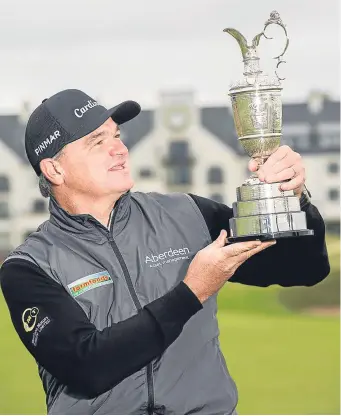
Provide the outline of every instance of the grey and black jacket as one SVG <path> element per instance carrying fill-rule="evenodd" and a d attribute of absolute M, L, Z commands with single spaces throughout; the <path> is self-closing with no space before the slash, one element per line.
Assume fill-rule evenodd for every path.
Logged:
<path fill-rule="evenodd" d="M 225 205 L 195 195 L 128 192 L 121 197 L 114 208 L 108 229 L 89 215 L 70 215 L 52 198 L 50 202 L 50 218 L 5 260 L 0 272 L 1 286 L 14 327 L 24 345 L 36 360 L 45 392 L 48 414 L 232 414 L 237 404 L 237 390 L 219 346 L 216 295 L 202 305 L 183 281 L 189 265 L 195 254 L 217 237 L 222 228 L 228 231 L 232 210 Z M 329 265 L 325 242 L 324 223 L 316 207 L 309 203 L 304 209 L 307 215 L 308 228 L 314 229 L 315 235 L 311 237 L 278 240 L 277 244 L 251 258 L 239 268 L 230 281 L 265 287 L 274 284 L 284 286 L 315 285 L 329 275 Z"/>

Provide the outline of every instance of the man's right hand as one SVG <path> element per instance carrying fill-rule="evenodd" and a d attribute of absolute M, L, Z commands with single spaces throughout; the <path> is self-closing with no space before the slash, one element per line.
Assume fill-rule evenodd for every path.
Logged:
<path fill-rule="evenodd" d="M 201 303 L 204 303 L 209 297 L 218 292 L 227 280 L 231 278 L 236 271 L 238 267 L 255 254 L 275 244 L 276 241 L 261 242 L 259 241 L 252 241 L 237 243 L 226 245 L 227 232 L 223 229 L 217 239 L 196 254 L 188 269 L 184 282 L 198 298 Z"/>

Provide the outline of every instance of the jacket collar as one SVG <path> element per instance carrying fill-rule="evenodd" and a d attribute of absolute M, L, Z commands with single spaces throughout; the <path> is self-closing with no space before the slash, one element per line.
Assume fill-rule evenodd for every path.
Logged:
<path fill-rule="evenodd" d="M 86 214 L 74 215 L 69 213 L 61 207 L 54 197 L 50 197 L 49 207 L 50 215 L 50 222 L 67 233 L 73 234 L 80 238 L 87 240 L 93 240 L 99 243 L 103 243 L 108 240 L 108 238 L 117 236 L 125 227 L 130 215 L 131 194 L 129 190 L 119 198 L 114 207 L 110 216 L 110 221 L 108 229 L 90 214 Z"/>

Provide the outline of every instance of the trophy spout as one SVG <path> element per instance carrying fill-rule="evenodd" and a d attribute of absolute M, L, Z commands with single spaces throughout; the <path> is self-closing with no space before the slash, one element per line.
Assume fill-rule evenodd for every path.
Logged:
<path fill-rule="evenodd" d="M 229 34 L 236 39 L 238 43 L 243 57 L 244 67 L 244 76 L 257 76 L 262 72 L 259 68 L 259 59 L 257 49 L 259 45 L 262 36 L 266 39 L 273 39 L 264 34 L 268 26 L 274 24 L 279 26 L 283 29 L 285 34 L 286 40 L 285 46 L 283 50 L 278 56 L 274 57 L 277 61 L 275 73 L 279 82 L 285 79 L 278 76 L 277 70 L 280 65 L 285 62 L 282 58 L 286 51 L 289 45 L 289 41 L 286 28 L 281 19 L 277 10 L 270 13 L 270 18 L 266 21 L 262 32 L 256 35 L 252 40 L 251 45 L 248 45 L 246 38 L 237 30 L 233 28 L 227 28 L 222 31 Z"/>
<path fill-rule="evenodd" d="M 244 75 L 249 76 L 260 74 L 262 72 L 259 67 L 259 59 L 257 51 L 258 44 L 259 46 L 260 38 L 265 34 L 262 32 L 256 35 L 253 39 L 251 45 L 248 45 L 247 39 L 237 30 L 233 28 L 227 28 L 222 31 L 227 33 L 234 37 L 238 43 L 243 57 L 244 67 Z"/>
<path fill-rule="evenodd" d="M 244 59 L 246 59 L 248 55 L 249 50 L 249 46 L 247 45 L 247 41 L 245 37 L 237 30 L 233 28 L 227 28 L 222 31 L 229 34 L 233 37 L 235 38 L 239 45 L 243 58 Z"/>

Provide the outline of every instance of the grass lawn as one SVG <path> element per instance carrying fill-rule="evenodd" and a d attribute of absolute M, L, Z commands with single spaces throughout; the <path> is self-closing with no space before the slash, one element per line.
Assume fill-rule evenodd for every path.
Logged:
<path fill-rule="evenodd" d="M 322 297 L 332 298 L 330 290 L 340 290 L 338 285 L 330 285 L 331 279 L 340 280 L 340 238 L 328 235 L 327 242 L 331 266 L 331 274 L 325 281 L 311 288 L 283 288 L 276 286 L 261 288 L 228 283 L 219 294 L 219 307 L 220 343 L 230 371 L 237 384 L 239 395 L 239 404 L 237 410 L 239 414 L 340 414 L 340 316 L 316 316 L 290 311 L 279 301 L 280 295 L 294 290 L 299 291 L 299 295 L 306 297 L 318 290 Z M 328 300 L 324 303 L 328 305 Z"/>
<path fill-rule="evenodd" d="M 0 291 L 0 332 L 1 336 L 0 349 L 0 410 L 0 414 L 46 414 L 45 399 L 37 371 L 37 367 L 35 361 L 23 346 L 12 326 L 8 313 L 7 307 Z"/>
<path fill-rule="evenodd" d="M 220 338 L 222 349 L 227 361 L 229 369 L 237 384 L 239 392 L 239 400 L 238 413 L 243 414 L 340 414 L 340 352 L 339 321 L 338 317 L 320 317 L 295 314 L 274 313 L 273 316 L 267 313 L 223 310 L 219 312 Z M 0 347 L 1 364 L 0 369 L 0 414 L 46 414 L 44 396 L 34 361 L 22 346 L 11 326 L 2 298 L 0 304 L 1 319 L 0 324 L 0 332 L 2 336 Z M 242 290 L 236 285 L 229 285 L 229 291 Z M 266 293 L 267 289 L 259 289 Z"/>
<path fill-rule="evenodd" d="M 220 337 L 221 346 L 230 371 L 236 382 L 239 393 L 239 403 L 237 410 L 239 414 L 340 414 L 340 346 L 339 317 L 317 317 L 293 315 L 289 316 L 273 316 L 257 314 L 224 311 L 219 313 Z"/>

